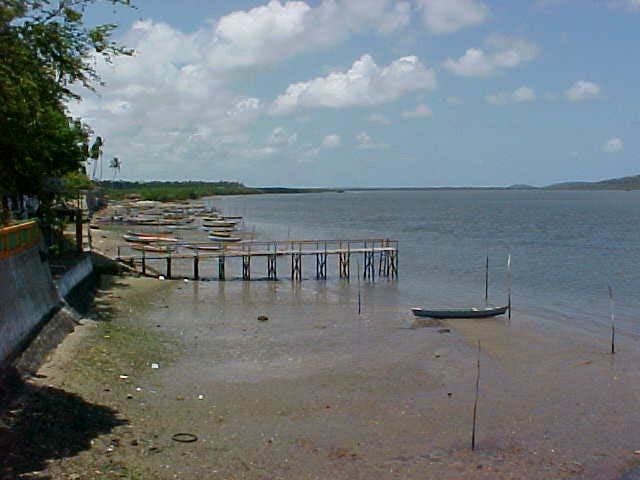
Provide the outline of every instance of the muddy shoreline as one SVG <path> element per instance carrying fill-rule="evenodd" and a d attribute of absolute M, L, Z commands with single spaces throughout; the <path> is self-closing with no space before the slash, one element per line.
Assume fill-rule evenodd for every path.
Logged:
<path fill-rule="evenodd" d="M 4 446 L 23 447 L 25 441 L 43 438 L 53 444 L 47 448 L 31 445 L 24 451 L 2 456 L 4 478 L 245 478 L 249 479 L 286 478 L 617 478 L 640 462 L 633 452 L 640 447 L 640 421 L 634 408 L 640 398 L 640 377 L 634 366 L 639 359 L 634 341 L 622 339 L 616 357 L 607 354 L 607 342 L 536 331 L 526 320 L 454 321 L 439 326 L 412 326 L 404 307 L 380 302 L 373 292 L 364 291 L 366 310 L 358 317 L 351 298 L 342 298 L 330 289 L 297 287 L 288 282 L 190 282 L 118 277 L 100 290 L 91 319 L 66 340 L 3 416 Z M 482 342 L 480 395 L 477 452 L 470 452 L 470 433 L 477 340 Z M 193 433 L 198 441 L 182 444 L 171 439 L 175 433 Z M 71 423 L 73 435 L 57 424 L 78 416 L 86 421 Z M 49 397 L 66 399 L 50 406 Z M 75 415 L 66 412 L 68 400 Z M 269 321 L 256 320 L 262 313 Z"/>

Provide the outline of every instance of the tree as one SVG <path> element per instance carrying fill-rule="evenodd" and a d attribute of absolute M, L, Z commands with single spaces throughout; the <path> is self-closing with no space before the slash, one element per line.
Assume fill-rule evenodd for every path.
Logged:
<path fill-rule="evenodd" d="M 121 162 L 118 157 L 114 157 L 110 162 L 109 169 L 110 167 L 113 171 L 113 180 L 115 180 L 116 174 L 120 172 L 121 166 Z"/>
<path fill-rule="evenodd" d="M 59 181 L 66 173 L 82 171 L 84 163 L 93 152 L 89 150 L 90 129 L 79 121 L 70 118 L 66 106 L 68 100 L 80 98 L 72 89 L 77 84 L 93 90 L 101 82 L 95 70 L 95 59 L 100 56 L 108 62 L 116 55 L 132 53 L 110 40 L 115 25 L 107 24 L 89 28 L 84 23 L 86 8 L 103 1 L 112 4 L 129 5 L 129 0 L 4 0 L 0 4 L 0 172 L 0 196 L 5 207 L 9 196 L 18 200 L 25 195 L 36 196 L 45 206 L 51 203 L 63 182 Z"/>
<path fill-rule="evenodd" d="M 93 163 L 93 170 L 91 178 L 95 180 L 96 176 L 96 171 L 98 163 L 102 161 L 102 154 L 103 156 L 102 148 L 104 144 L 102 137 L 98 136 L 97 135 L 96 139 L 91 147 L 90 152 L 90 157 Z"/>

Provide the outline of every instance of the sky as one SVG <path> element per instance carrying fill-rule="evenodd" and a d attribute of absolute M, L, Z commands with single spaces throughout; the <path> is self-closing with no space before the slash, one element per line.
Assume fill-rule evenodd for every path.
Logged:
<path fill-rule="evenodd" d="M 94 93 L 78 89 L 84 100 L 68 105 L 73 115 L 83 118 L 104 141 L 104 162 L 116 156 L 123 162 L 118 178 L 133 180 L 237 180 L 251 186 L 363 187 L 544 185 L 565 180 L 596 180 L 640 173 L 640 62 L 636 53 L 640 40 L 640 0 L 307 0 L 303 1 L 187 0 L 137 0 L 135 9 L 98 6 L 88 13 L 89 23 L 118 23 L 115 39 L 136 52 L 132 57 L 117 57 L 109 64 L 97 59 L 96 67 L 105 84 Z"/>

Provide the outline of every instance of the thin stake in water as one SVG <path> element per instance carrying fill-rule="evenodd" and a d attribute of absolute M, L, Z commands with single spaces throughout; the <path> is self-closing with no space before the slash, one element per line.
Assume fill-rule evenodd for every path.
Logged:
<path fill-rule="evenodd" d="M 362 314 L 361 313 L 361 295 L 360 276 L 360 265 L 358 260 L 357 262 L 357 268 L 358 288 L 358 315 Z"/>
<path fill-rule="evenodd" d="M 489 257 L 487 254 L 486 258 L 485 271 L 485 304 L 488 305 L 488 301 L 489 283 Z"/>
<path fill-rule="evenodd" d="M 508 319 L 511 320 L 511 302 L 512 282 L 511 261 L 511 254 L 508 254 L 507 262 L 508 278 Z"/>
<path fill-rule="evenodd" d="M 611 354 L 615 354 L 615 314 L 614 305 L 613 290 L 610 284 L 608 286 L 609 301 L 609 305 L 611 324 Z"/>
<path fill-rule="evenodd" d="M 476 437 L 477 411 L 479 396 L 480 369 L 480 360 L 481 346 L 480 341 L 478 341 L 477 362 L 477 371 L 475 387 L 475 394 L 473 412 L 472 434 L 471 445 L 472 451 L 475 451 Z"/>

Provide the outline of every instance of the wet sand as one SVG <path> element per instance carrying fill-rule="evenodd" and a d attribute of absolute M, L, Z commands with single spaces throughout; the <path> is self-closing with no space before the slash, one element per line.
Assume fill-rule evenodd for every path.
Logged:
<path fill-rule="evenodd" d="M 73 334 L 40 373 L 47 377 L 31 381 L 76 393 L 91 404 L 108 406 L 127 422 L 95 438 L 89 447 L 49 463 L 44 471 L 53 478 L 108 478 L 315 479 L 468 479 L 539 479 L 578 478 L 613 479 L 640 462 L 640 418 L 636 412 L 640 394 L 639 356 L 636 341 L 621 337 L 616 356 L 609 355 L 606 330 L 600 338 L 539 330 L 534 322 L 514 315 L 513 320 L 451 321 L 439 327 L 416 327 L 405 306 L 394 304 L 391 285 L 364 285 L 364 314 L 357 316 L 355 286 L 309 281 L 297 287 L 289 282 L 173 282 L 125 277 L 99 295 L 98 321 Z M 470 451 L 477 340 L 482 344 L 477 450 Z M 181 432 L 192 433 L 199 439 L 192 443 L 177 443 L 171 436 Z M 100 369 L 92 352 L 99 352 L 106 368 Z M 257 315 L 268 315 L 268 321 L 258 322 Z"/>

